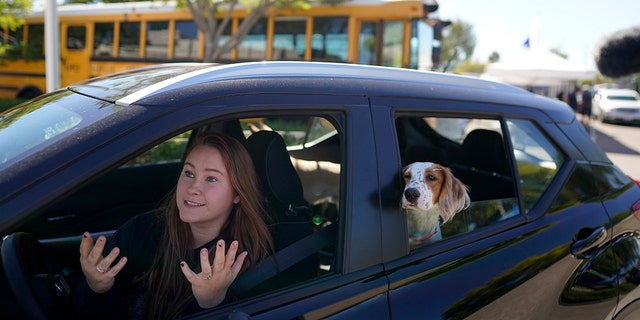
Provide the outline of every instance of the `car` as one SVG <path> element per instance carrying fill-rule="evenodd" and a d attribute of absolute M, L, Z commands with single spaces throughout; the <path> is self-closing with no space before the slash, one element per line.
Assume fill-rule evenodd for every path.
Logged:
<path fill-rule="evenodd" d="M 0 230 L 3 236 L 0 309 L 7 318 L 58 318 L 67 316 L 70 295 L 82 277 L 78 249 L 83 232 L 109 236 L 128 219 L 154 209 L 171 190 L 181 169 L 185 149 L 197 134 L 209 131 L 224 132 L 244 143 L 255 161 L 265 198 L 271 199 L 268 209 L 276 243 L 276 266 L 265 264 L 240 276 L 231 287 L 238 300 L 186 316 L 190 319 L 574 319 L 633 319 L 640 311 L 640 188 L 598 148 L 568 105 L 508 85 L 470 77 L 397 68 L 318 62 L 270 62 L 217 65 L 201 63 L 163 64 L 89 80 L 40 96 L 0 114 Z M 454 176 L 467 186 L 471 203 L 441 226 L 442 239 L 410 246 L 407 213 L 400 208 L 403 189 L 402 167 L 415 162 L 433 162 L 450 169 Z"/>
<path fill-rule="evenodd" d="M 636 91 L 631 89 L 615 88 L 598 89 L 593 98 L 593 115 L 602 122 L 615 122 L 636 123 L 640 123 L 640 94 Z"/>

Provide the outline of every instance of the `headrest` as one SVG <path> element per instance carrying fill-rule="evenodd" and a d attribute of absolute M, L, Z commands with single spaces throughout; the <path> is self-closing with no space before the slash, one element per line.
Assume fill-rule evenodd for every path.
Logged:
<path fill-rule="evenodd" d="M 403 166 L 415 162 L 432 162 L 440 164 L 446 164 L 446 153 L 442 149 L 434 147 L 418 146 L 414 146 L 409 148 L 402 154 Z"/>
<path fill-rule="evenodd" d="M 463 141 L 462 148 L 464 157 L 469 165 L 476 168 L 492 172 L 504 173 L 506 170 L 506 158 L 503 140 L 501 134 L 491 130 L 481 129 L 477 129 L 470 132 Z"/>
<path fill-rule="evenodd" d="M 246 141 L 245 146 L 252 158 L 259 179 L 264 192 L 266 192 L 269 201 L 276 201 L 284 205 L 294 204 L 294 205 L 303 203 L 303 190 L 301 181 L 295 169 L 292 164 L 284 141 L 280 135 L 274 131 L 258 131 L 250 136 Z"/>

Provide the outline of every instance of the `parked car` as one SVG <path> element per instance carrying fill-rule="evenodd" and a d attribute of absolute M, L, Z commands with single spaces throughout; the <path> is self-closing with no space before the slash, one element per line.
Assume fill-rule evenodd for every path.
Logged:
<path fill-rule="evenodd" d="M 640 95 L 637 91 L 630 89 L 608 88 L 598 90 L 593 97 L 593 114 L 595 117 L 603 122 L 624 122 L 628 123 L 635 122 L 640 122 Z"/>
<path fill-rule="evenodd" d="M 306 62 L 265 62 L 227 65 L 187 64 L 160 65 L 91 80 L 31 100 L 0 114 L 0 230 L 3 236 L 0 302 L 4 318 L 55 318 L 65 316 L 70 293 L 81 278 L 77 251 L 83 231 L 109 236 L 129 218 L 157 207 L 173 186 L 182 166 L 183 151 L 197 133 L 208 131 L 226 132 L 246 144 L 258 167 L 269 167 L 277 175 L 261 174 L 265 196 L 288 191 L 287 203 L 270 203 L 269 211 L 278 227 L 289 228 L 285 236 L 275 235 L 278 248 L 300 247 L 292 254 L 283 248 L 278 272 L 262 277 L 254 273 L 241 275 L 232 288 L 244 298 L 192 315 L 189 319 L 502 319 L 631 319 L 640 312 L 640 188 L 606 157 L 566 105 L 511 86 L 468 77 L 384 67 Z M 442 225 L 442 240 L 410 247 L 406 215 L 399 205 L 403 190 L 401 169 L 412 162 L 435 162 L 452 170 L 454 175 L 470 188 L 471 205 Z M 280 155 L 273 160 L 251 148 L 257 134 Z M 287 190 L 272 190 L 269 178 L 286 182 Z"/>

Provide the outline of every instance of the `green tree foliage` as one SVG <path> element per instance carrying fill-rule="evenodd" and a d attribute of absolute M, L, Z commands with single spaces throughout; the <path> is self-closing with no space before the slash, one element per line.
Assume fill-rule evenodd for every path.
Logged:
<path fill-rule="evenodd" d="M 441 63 L 446 63 L 448 69 L 456 66 L 462 62 L 471 58 L 475 49 L 476 43 L 476 37 L 473 31 L 473 26 L 465 22 L 459 20 L 454 22 L 443 31 L 442 46 L 440 57 Z"/>
<path fill-rule="evenodd" d="M 500 54 L 498 52 L 494 51 L 493 51 L 488 58 L 489 63 L 491 63 L 498 62 L 500 59 Z"/>
<path fill-rule="evenodd" d="M 473 74 L 478 75 L 483 73 L 485 69 L 486 65 L 485 63 L 478 62 L 467 59 L 457 65 L 454 70 L 454 73 L 461 74 L 466 74 L 471 75 Z"/>
<path fill-rule="evenodd" d="M 24 23 L 24 19 L 20 17 L 30 9 L 32 4 L 30 0 L 0 0 L 0 63 L 2 63 L 13 50 L 19 44 L 15 42 L 15 39 L 11 39 L 8 35 L 3 32 L 6 30 L 14 31 Z"/>
<path fill-rule="evenodd" d="M 13 31 L 24 23 L 24 19 L 19 17 L 30 9 L 32 4 L 30 0 L 0 0 L 0 31 L 8 28 Z"/>

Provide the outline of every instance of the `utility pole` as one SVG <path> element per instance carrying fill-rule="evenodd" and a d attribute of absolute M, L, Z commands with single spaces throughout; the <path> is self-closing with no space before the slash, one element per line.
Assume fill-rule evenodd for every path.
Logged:
<path fill-rule="evenodd" d="M 57 4 L 56 0 L 46 0 L 45 9 L 45 48 L 46 92 L 54 91 L 60 87 L 60 46 L 59 27 L 57 9 Z"/>

